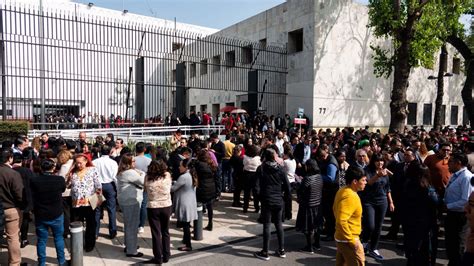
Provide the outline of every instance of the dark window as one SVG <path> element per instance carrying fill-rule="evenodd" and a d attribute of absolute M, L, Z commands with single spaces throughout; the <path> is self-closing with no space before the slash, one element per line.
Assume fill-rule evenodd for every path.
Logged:
<path fill-rule="evenodd" d="M 432 105 L 431 103 L 429 104 L 424 104 L 423 109 L 423 124 L 426 125 L 432 125 Z"/>
<path fill-rule="evenodd" d="M 208 60 L 206 59 L 202 60 L 201 61 L 200 70 L 200 74 L 203 75 L 207 74 L 208 70 Z"/>
<path fill-rule="evenodd" d="M 204 104 L 200 106 L 200 111 L 203 112 L 207 112 L 207 104 Z"/>
<path fill-rule="evenodd" d="M 191 78 L 196 76 L 196 63 L 192 62 L 190 65 L 190 76 Z"/>
<path fill-rule="evenodd" d="M 213 72 L 217 72 L 220 71 L 221 57 L 220 55 L 217 55 L 212 58 L 212 62 L 213 66 L 212 65 Z"/>
<path fill-rule="evenodd" d="M 441 124 L 442 126 L 446 124 L 446 105 L 442 105 L 441 108 Z"/>
<path fill-rule="evenodd" d="M 267 45 L 267 40 L 265 37 L 263 40 L 262 38 L 259 42 L 260 49 L 265 49 Z"/>
<path fill-rule="evenodd" d="M 460 74 L 461 63 L 461 59 L 456 57 L 453 58 L 453 63 L 452 70 L 453 74 Z"/>
<path fill-rule="evenodd" d="M 175 69 L 173 70 L 172 71 L 172 82 L 176 82 L 176 69 Z"/>
<path fill-rule="evenodd" d="M 299 29 L 288 33 L 288 53 L 295 53 L 303 51 L 303 29 Z"/>
<path fill-rule="evenodd" d="M 230 52 L 226 52 L 225 58 L 226 62 L 226 67 L 235 67 L 235 51 L 228 51 Z"/>
<path fill-rule="evenodd" d="M 241 48 L 242 54 L 241 58 L 242 64 L 248 64 L 252 63 L 253 59 L 252 46 L 250 45 Z"/>
<path fill-rule="evenodd" d="M 463 110 L 463 125 L 469 125 L 470 123 L 468 115 L 467 109 L 464 105 Z"/>
<path fill-rule="evenodd" d="M 417 103 L 408 103 L 408 111 L 407 124 L 410 125 L 416 125 L 417 123 Z"/>
<path fill-rule="evenodd" d="M 458 106 L 452 105 L 451 108 L 451 125 L 458 125 Z"/>

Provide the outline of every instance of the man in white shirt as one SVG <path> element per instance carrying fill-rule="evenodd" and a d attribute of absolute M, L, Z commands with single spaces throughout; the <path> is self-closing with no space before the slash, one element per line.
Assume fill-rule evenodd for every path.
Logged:
<path fill-rule="evenodd" d="M 104 144 L 101 148 L 101 157 L 93 161 L 94 166 L 96 167 L 99 175 L 99 179 L 102 185 L 102 190 L 103 194 L 106 199 L 104 204 L 107 209 L 109 220 L 109 235 L 110 239 L 115 238 L 117 234 L 116 217 L 116 177 L 118 170 L 118 166 L 115 160 L 111 159 L 109 155 L 111 150 L 110 146 Z M 96 238 L 99 234 L 101 212 L 101 208 L 96 208 Z"/>
<path fill-rule="evenodd" d="M 144 142 L 138 142 L 135 149 L 136 153 L 135 162 L 136 160 L 136 168 L 146 173 L 148 169 L 148 167 L 152 160 L 149 158 L 145 156 L 145 154 L 146 146 Z M 140 216 L 139 233 L 144 233 L 144 228 L 145 222 L 147 218 L 147 212 L 146 208 L 147 198 L 147 194 L 144 190 L 143 195 L 143 200 L 141 206 L 140 212 Z"/>

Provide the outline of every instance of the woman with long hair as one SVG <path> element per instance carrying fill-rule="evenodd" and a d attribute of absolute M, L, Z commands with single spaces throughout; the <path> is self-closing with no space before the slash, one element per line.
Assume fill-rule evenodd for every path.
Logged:
<path fill-rule="evenodd" d="M 338 185 L 339 189 L 345 186 L 346 186 L 345 177 L 345 173 L 349 167 L 350 166 L 348 162 L 346 161 L 347 157 L 346 158 L 346 153 L 344 150 L 340 149 L 335 152 L 334 156 L 336 159 L 338 163 L 338 169 L 336 173 L 336 184 Z"/>
<path fill-rule="evenodd" d="M 261 164 L 260 155 L 259 157 L 260 150 L 258 146 L 254 145 L 250 145 L 247 149 L 246 155 L 244 155 L 243 161 L 244 167 L 244 171 L 242 183 L 244 184 L 244 199 L 243 212 L 246 213 L 249 207 L 250 193 L 252 191 L 254 203 L 255 212 L 258 213 L 260 209 L 258 197 L 256 195 L 255 190 L 255 186 L 256 182 L 255 175 L 257 169 Z"/>
<path fill-rule="evenodd" d="M 171 196 L 171 189 L 172 181 L 171 174 L 168 172 L 166 163 L 162 160 L 150 162 L 145 180 L 145 190 L 148 196 L 147 207 L 147 214 L 152 236 L 153 258 L 144 263 L 160 264 L 168 262 L 171 254 L 170 249 L 169 218 L 170 219 L 172 205 Z"/>
<path fill-rule="evenodd" d="M 74 156 L 74 163 L 67 176 L 67 183 L 71 189 L 72 210 L 71 213 L 71 221 L 78 221 L 82 222 L 86 219 L 85 246 L 85 251 L 89 252 L 94 249 L 96 240 L 95 231 L 96 225 L 95 212 L 90 203 L 89 199 L 96 194 L 102 194 L 102 187 L 98 177 L 98 172 L 89 159 L 83 154 L 78 154 Z"/>
<path fill-rule="evenodd" d="M 240 196 L 242 191 L 243 181 L 243 157 L 242 153 L 243 145 L 238 144 L 240 145 L 237 145 L 233 148 L 232 155 L 229 161 L 229 163 L 233 170 L 232 172 L 234 183 L 233 200 L 232 207 L 242 207 L 242 204 L 240 200 Z"/>
<path fill-rule="evenodd" d="M 137 244 L 138 240 L 137 238 L 140 214 L 140 208 L 143 198 L 143 189 L 145 178 L 145 173 L 137 169 L 135 165 L 135 159 L 133 155 L 129 153 L 122 155 L 117 174 L 117 199 L 122 211 L 124 223 L 125 247 L 125 252 L 127 257 L 142 257 L 143 253 L 137 251 Z"/>
<path fill-rule="evenodd" d="M 383 156 L 377 154 L 373 154 L 367 168 L 367 185 L 364 191 L 360 192 L 360 196 L 363 207 L 363 228 L 361 238 L 365 249 L 368 249 L 368 255 L 379 261 L 384 259 L 378 250 L 378 243 L 387 208 L 388 205 L 393 213 L 395 207 L 391 196 L 389 178 L 392 174 L 389 170 L 385 168 Z"/>
<path fill-rule="evenodd" d="M 212 231 L 213 227 L 213 202 L 217 195 L 217 186 L 218 182 L 217 175 L 217 165 L 213 161 L 209 155 L 208 151 L 204 150 L 200 150 L 197 154 L 197 160 L 194 164 L 192 171 L 197 175 L 198 180 L 196 190 L 196 200 L 204 205 L 202 206 L 207 209 L 208 219 L 208 225 L 206 226 L 206 230 Z"/>
<path fill-rule="evenodd" d="M 410 163 L 406 171 L 407 180 L 403 190 L 403 197 L 401 203 L 401 220 L 404 236 L 405 255 L 407 259 L 407 265 L 436 265 L 437 240 L 434 233 L 437 229 L 437 213 L 438 197 L 435 190 L 432 186 L 430 180 L 430 173 L 427 167 L 418 163 Z"/>
<path fill-rule="evenodd" d="M 186 246 L 179 247 L 178 250 L 183 251 L 192 251 L 191 240 L 191 230 L 190 232 L 191 222 L 197 219 L 197 205 L 195 189 L 197 185 L 197 176 L 191 175 L 190 170 L 192 160 L 187 158 L 182 160 L 181 161 L 179 167 L 180 175 L 175 183 L 172 185 L 171 190 L 174 194 L 174 212 L 176 216 L 178 227 L 183 228 L 183 242 Z"/>

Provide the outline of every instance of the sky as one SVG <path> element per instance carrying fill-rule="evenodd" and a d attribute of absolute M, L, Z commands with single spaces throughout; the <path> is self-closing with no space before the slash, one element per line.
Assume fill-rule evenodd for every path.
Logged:
<path fill-rule="evenodd" d="M 176 17 L 177 22 L 192 24 L 217 29 L 222 29 L 285 2 L 285 0 L 72 0 L 75 2 L 86 4 L 92 2 L 95 6 L 107 8 L 121 11 L 125 9 L 132 13 L 165 19 L 172 20 Z M 367 0 L 354 0 L 357 2 L 367 3 Z"/>

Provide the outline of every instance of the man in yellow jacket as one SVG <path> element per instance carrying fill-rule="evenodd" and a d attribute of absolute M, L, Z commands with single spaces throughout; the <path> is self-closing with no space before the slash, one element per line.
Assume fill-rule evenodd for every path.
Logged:
<path fill-rule="evenodd" d="M 362 228 L 361 224 L 362 212 L 361 200 L 356 192 L 364 190 L 367 182 L 365 174 L 361 168 L 355 167 L 349 167 L 345 176 L 347 187 L 342 188 L 337 192 L 333 206 L 333 210 L 336 220 L 336 226 L 335 239 L 337 243 L 336 266 L 349 265 L 347 266 L 364 265 L 365 263 L 365 259 L 364 250 L 359 238 Z"/>

